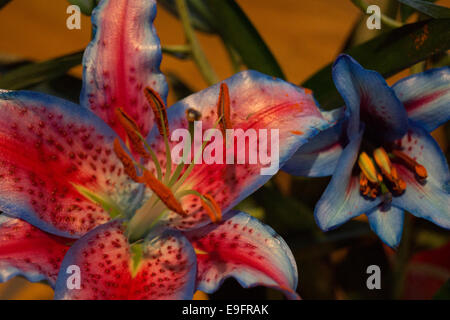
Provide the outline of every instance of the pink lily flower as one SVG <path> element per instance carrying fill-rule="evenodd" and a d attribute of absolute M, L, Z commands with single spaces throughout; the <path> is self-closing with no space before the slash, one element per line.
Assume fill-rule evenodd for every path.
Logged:
<path fill-rule="evenodd" d="M 312 95 L 289 83 L 251 71 L 243 72 L 166 108 L 167 86 L 164 75 L 160 72 L 161 52 L 160 43 L 152 23 L 156 14 L 156 2 L 151 0 L 102 0 L 93 13 L 94 37 L 84 53 L 83 88 L 79 105 L 54 97 L 29 91 L 0 91 L 0 282 L 21 274 L 31 281 L 46 281 L 55 288 L 55 299 L 191 299 L 196 289 L 212 294 L 227 277 L 234 277 L 245 287 L 262 285 L 282 290 L 288 298 L 297 298 L 297 267 L 289 247 L 271 228 L 245 213 L 231 210 L 235 205 L 265 183 L 271 176 L 260 174 L 261 164 L 174 164 L 170 150 L 175 144 L 167 139 L 174 129 L 190 129 L 194 120 L 202 120 L 202 133 L 217 127 L 223 129 L 279 129 L 279 162 L 281 167 L 300 146 L 328 125 L 314 102 Z M 237 153 L 246 153 L 249 148 L 237 146 Z"/>

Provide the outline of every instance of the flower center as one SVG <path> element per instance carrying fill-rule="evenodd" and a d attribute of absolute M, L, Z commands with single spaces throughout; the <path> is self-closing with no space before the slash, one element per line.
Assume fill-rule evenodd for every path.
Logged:
<path fill-rule="evenodd" d="M 194 190 L 183 189 L 183 184 L 193 170 L 195 161 L 191 161 L 189 165 L 182 162 L 172 172 L 172 165 L 171 152 L 168 139 L 169 133 L 169 124 L 167 116 L 167 108 L 158 94 L 150 88 L 146 88 L 144 93 L 147 100 L 153 110 L 160 134 L 164 140 L 166 157 L 166 166 L 164 175 L 156 154 L 145 140 L 134 120 L 120 108 L 116 110 L 116 116 L 126 132 L 128 139 L 126 143 L 134 153 L 146 160 L 152 159 L 156 170 L 156 176 L 130 155 L 116 138 L 114 145 L 114 151 L 124 167 L 124 171 L 133 181 L 143 184 L 153 192 L 151 196 L 129 221 L 127 225 L 127 231 L 130 242 L 134 242 L 143 238 L 151 231 L 164 216 L 172 212 L 182 216 L 187 215 L 181 204 L 181 199 L 186 196 L 191 195 L 197 196 L 212 222 L 216 223 L 220 221 L 222 216 L 221 209 L 213 197 L 208 194 L 202 194 Z M 227 84 L 222 84 L 218 101 L 218 109 L 219 119 L 215 125 L 221 125 L 223 130 L 231 126 L 229 115 L 229 96 Z M 199 119 L 202 115 L 197 111 L 190 109 L 186 112 L 188 123 Z M 206 141 L 202 146 L 198 156 L 202 153 L 206 145 Z"/>
<path fill-rule="evenodd" d="M 404 193 L 407 187 L 406 183 L 398 174 L 397 168 L 393 163 L 397 163 L 402 165 L 414 173 L 416 178 L 419 182 L 423 183 L 427 177 L 427 171 L 425 167 L 401 151 L 393 149 L 388 153 L 383 147 L 379 147 L 372 152 L 373 157 L 369 156 L 364 150 L 359 156 L 358 161 L 360 185 L 360 191 L 362 196 L 373 199 L 380 195 L 384 198 L 384 203 L 389 205 L 393 196 L 399 196 Z"/>

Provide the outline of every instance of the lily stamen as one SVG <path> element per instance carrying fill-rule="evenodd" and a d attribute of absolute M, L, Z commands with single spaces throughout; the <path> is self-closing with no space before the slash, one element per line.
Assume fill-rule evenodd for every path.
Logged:
<path fill-rule="evenodd" d="M 162 100 L 160 96 L 156 91 L 149 87 L 146 87 L 144 91 L 145 96 L 151 107 L 153 111 L 159 131 L 162 137 L 166 135 L 169 136 L 169 127 L 167 113 L 167 109 L 165 104 Z"/>
<path fill-rule="evenodd" d="M 362 152 L 359 157 L 358 162 L 358 164 L 361 170 L 365 175 L 369 181 L 376 184 L 379 183 L 379 175 L 374 164 L 372 159 L 368 156 L 366 152 Z"/>
<path fill-rule="evenodd" d="M 406 154 L 398 150 L 393 150 L 392 153 L 394 155 L 395 159 L 399 159 L 402 163 L 404 165 L 409 169 L 415 173 L 419 179 L 423 180 L 427 178 L 428 174 L 426 168 L 410 157 Z"/>
<path fill-rule="evenodd" d="M 158 172 L 158 179 L 148 170 L 143 166 L 133 161 L 122 148 L 118 148 L 117 154 L 122 156 L 124 163 L 129 167 L 132 163 L 132 170 L 128 169 L 134 180 L 139 183 L 144 183 L 147 187 L 153 191 L 153 195 L 146 202 L 135 214 L 131 220 L 128 228 L 129 238 L 133 240 L 139 239 L 170 211 L 174 212 L 184 217 L 188 214 L 182 207 L 180 200 L 184 195 L 193 194 L 199 197 L 206 212 L 214 223 L 221 221 L 222 216 L 221 209 L 211 195 L 202 195 L 195 191 L 189 190 L 178 191 L 181 186 L 193 170 L 196 158 L 200 157 L 209 139 L 205 139 L 199 151 L 194 157 L 194 161 L 190 163 L 184 171 L 186 163 L 180 163 L 172 174 L 172 161 L 168 138 L 167 123 L 167 115 L 165 106 L 160 97 L 151 88 L 145 88 L 146 97 L 153 109 L 160 133 L 163 137 L 166 149 L 166 161 L 167 159 L 166 171 L 163 179 L 160 178 L 161 174 L 160 166 L 157 157 L 140 133 L 138 135 L 145 147 L 149 150 Z M 194 110 L 194 112 L 186 112 L 188 118 L 195 120 L 201 114 Z M 137 176 L 135 165 L 141 169 L 143 173 L 142 177 Z M 216 128 L 223 117 L 221 115 L 213 127 Z M 131 128 L 133 123 L 125 123 Z"/>
<path fill-rule="evenodd" d="M 369 181 L 367 177 L 363 171 L 361 171 L 360 174 L 360 190 L 362 195 L 365 196 L 372 198 L 376 198 L 376 196 L 378 192 L 379 183 L 373 183 Z"/>
<path fill-rule="evenodd" d="M 370 191 L 370 187 L 368 185 L 368 180 L 367 178 L 363 172 L 360 172 L 360 190 L 362 194 L 366 196 Z"/>
<path fill-rule="evenodd" d="M 172 165 L 172 161 L 168 138 L 170 133 L 169 128 L 167 112 L 167 108 L 165 104 L 158 93 L 151 88 L 147 86 L 144 91 L 145 96 L 151 107 L 153 111 L 160 134 L 164 139 L 165 146 L 166 150 L 166 170 L 164 180 L 166 184 L 168 183 L 171 175 Z"/>
<path fill-rule="evenodd" d="M 126 152 L 122 147 L 117 137 L 114 141 L 114 152 L 122 164 L 123 164 L 124 170 L 128 177 L 130 177 L 133 181 L 138 182 L 139 182 L 139 180 L 136 168 L 132 159 Z"/>
<path fill-rule="evenodd" d="M 222 211 L 219 205 L 213 197 L 209 194 L 202 194 L 195 190 L 183 190 L 176 194 L 177 198 L 181 198 L 185 196 L 191 195 L 195 196 L 199 198 L 203 208 L 204 208 L 210 219 L 213 223 L 217 223 L 221 221 L 222 217 Z"/>
<path fill-rule="evenodd" d="M 392 164 L 387 153 L 384 148 L 381 147 L 376 149 L 373 153 L 375 161 L 381 172 L 383 176 L 387 179 L 388 183 L 392 186 L 392 190 L 398 195 L 404 192 L 406 188 L 406 184 L 403 180 L 399 178 L 396 168 Z"/>
<path fill-rule="evenodd" d="M 217 220 L 216 216 L 214 212 L 208 204 L 201 198 L 200 199 L 201 203 L 203 208 L 204 208 L 210 219 L 214 224 L 215 222 L 216 224 Z"/>
<path fill-rule="evenodd" d="M 148 159 L 150 156 L 145 149 L 141 139 L 142 134 L 141 134 L 137 125 L 135 121 L 121 108 L 116 108 L 115 112 L 118 120 L 122 126 L 125 130 L 131 144 L 133 150 L 145 159 Z"/>
<path fill-rule="evenodd" d="M 217 111 L 218 117 L 221 119 L 219 123 L 223 133 L 225 136 L 226 129 L 231 129 L 232 127 L 231 119 L 230 114 L 230 100 L 229 89 L 226 83 L 222 83 L 220 87 L 219 100 L 218 98 Z"/>
<path fill-rule="evenodd" d="M 127 114 L 120 108 L 116 108 L 115 112 L 119 121 L 126 132 L 130 142 L 131 142 L 133 150 L 145 159 L 151 157 L 155 165 L 157 171 L 158 177 L 161 181 L 162 176 L 162 172 L 156 155 L 148 144 L 143 136 L 140 131 L 135 121 Z"/>
<path fill-rule="evenodd" d="M 386 175 L 391 175 L 392 171 L 392 165 L 388 155 L 384 148 L 381 147 L 376 149 L 373 153 L 374 158 L 376 163 L 383 173 L 388 174 Z"/>
<path fill-rule="evenodd" d="M 214 198 L 209 194 L 205 194 L 204 196 L 212 206 L 214 210 L 215 216 L 215 221 L 212 221 L 217 223 L 221 221 L 222 217 L 222 212 L 220 207 Z"/>
<path fill-rule="evenodd" d="M 139 181 L 146 184 L 146 186 L 150 188 L 167 207 L 169 209 L 183 216 L 186 216 L 186 212 L 183 209 L 180 202 L 176 199 L 170 188 L 165 185 L 155 177 L 153 175 L 149 170 L 145 170 L 142 177 L 138 178 Z"/>

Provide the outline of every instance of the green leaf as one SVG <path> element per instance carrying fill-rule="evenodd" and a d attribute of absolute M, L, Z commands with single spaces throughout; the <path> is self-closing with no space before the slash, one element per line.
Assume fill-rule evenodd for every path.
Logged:
<path fill-rule="evenodd" d="M 369 41 L 348 50 L 345 52 L 354 58 L 366 68 L 377 71 L 385 77 L 391 76 L 409 67 L 434 55 L 450 49 L 450 19 L 441 19 L 437 20 L 429 20 L 407 25 L 383 34 Z M 329 64 L 317 73 L 304 82 L 301 86 L 313 89 L 315 97 L 323 108 L 328 110 L 336 108 L 343 105 L 342 99 L 335 88 L 332 79 L 332 64 Z"/>
<path fill-rule="evenodd" d="M 12 1 L 10 0 L 0 0 L 0 9 L 1 9 L 5 6 L 10 2 Z"/>
<path fill-rule="evenodd" d="M 24 89 L 42 82 L 48 81 L 59 77 L 65 74 L 72 68 L 80 64 L 82 60 L 83 52 L 78 52 L 68 55 L 42 62 L 28 64 L 11 71 L 0 77 L 0 88 L 14 90 Z"/>
<path fill-rule="evenodd" d="M 407 5 L 401 4 L 400 7 L 400 13 L 402 22 L 405 22 L 410 16 L 416 12 L 416 10 L 411 7 Z M 436 0 L 426 0 L 424 1 L 432 2 L 436 2 Z"/>
<path fill-rule="evenodd" d="M 178 101 L 194 93 L 194 90 L 187 84 L 179 77 L 174 73 L 169 71 L 166 75 L 166 77 L 171 89 L 171 92 L 175 95 L 176 101 Z"/>
<path fill-rule="evenodd" d="M 277 230 L 286 230 L 299 232 L 300 231 L 305 232 L 310 231 L 315 232 L 319 229 L 316 226 L 313 215 L 312 209 L 299 200 L 282 194 L 279 190 L 267 183 L 252 196 L 258 206 L 262 207 L 266 213 L 266 222 Z"/>
<path fill-rule="evenodd" d="M 433 297 L 434 300 L 450 300 L 450 280 L 446 280 L 448 281 L 437 291 Z"/>
<path fill-rule="evenodd" d="M 418 0 L 397 0 L 397 1 L 410 7 L 430 17 L 437 19 L 445 19 L 450 18 L 450 9 L 442 6 L 437 5 L 428 1 Z"/>
<path fill-rule="evenodd" d="M 259 71 L 266 74 L 280 78 L 284 78 L 282 70 L 270 50 L 246 15 L 235 1 L 231 0 L 209 0 L 210 9 L 214 16 L 216 28 L 225 42 L 232 46 L 241 57 L 243 62 L 248 68 Z"/>
<path fill-rule="evenodd" d="M 68 0 L 71 4 L 79 6 L 82 13 L 86 15 L 91 15 L 92 12 L 94 8 L 95 8 L 99 1 L 97 0 Z"/>

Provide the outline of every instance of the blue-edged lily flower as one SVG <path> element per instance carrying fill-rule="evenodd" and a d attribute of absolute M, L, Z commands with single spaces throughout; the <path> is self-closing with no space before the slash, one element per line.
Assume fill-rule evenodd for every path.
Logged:
<path fill-rule="evenodd" d="M 324 114 L 326 118 L 335 123 L 333 127 L 322 132 L 308 143 L 299 148 L 296 154 L 283 169 L 295 175 L 315 177 L 333 175 L 330 183 L 315 208 L 315 218 L 320 228 L 326 231 L 337 227 L 349 220 L 362 214 L 367 214 L 371 228 L 388 246 L 397 247 L 401 238 L 405 210 L 418 217 L 425 218 L 444 228 L 450 228 L 449 170 L 445 157 L 438 145 L 429 133 L 450 119 L 450 67 L 434 69 L 405 78 L 398 82 L 391 88 L 377 72 L 365 69 L 348 55 L 341 55 L 334 64 L 332 74 L 335 85 L 343 98 L 346 107 Z"/>
<path fill-rule="evenodd" d="M 288 298 L 296 298 L 297 266 L 287 245 L 272 229 L 245 213 L 230 210 L 239 202 L 266 182 L 270 176 L 260 174 L 261 164 L 175 164 L 171 156 L 170 132 L 178 128 L 190 130 L 194 120 L 202 120 L 203 133 L 212 128 L 278 129 L 280 167 L 305 142 L 328 124 L 323 118 L 312 97 L 296 86 L 252 71 L 243 72 L 166 108 L 167 84 L 160 70 L 161 52 L 159 40 L 152 25 L 156 12 L 155 0 L 102 0 L 93 13 L 94 37 L 85 52 L 83 63 L 83 87 L 79 105 L 40 93 L 24 91 L 0 91 L 0 282 L 20 274 L 32 281 L 48 281 L 55 289 L 55 299 L 191 299 L 196 289 L 210 293 L 215 291 L 226 278 L 234 277 L 245 287 L 264 285 L 282 290 Z M 237 153 L 247 153 L 246 144 L 237 147 Z"/>

